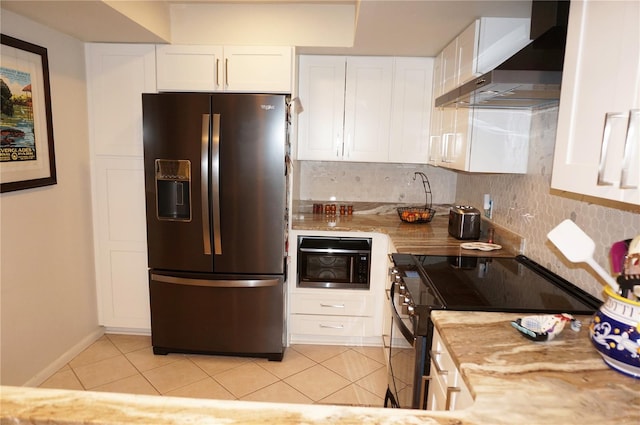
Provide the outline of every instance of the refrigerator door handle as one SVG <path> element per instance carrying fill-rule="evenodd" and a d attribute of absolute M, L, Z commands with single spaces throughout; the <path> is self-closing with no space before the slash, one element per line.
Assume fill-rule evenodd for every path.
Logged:
<path fill-rule="evenodd" d="M 220 231 L 221 227 L 220 218 L 221 214 L 220 209 L 220 156 L 219 144 L 220 142 L 220 114 L 213 114 L 213 122 L 211 144 L 212 154 L 211 158 L 212 170 L 211 176 L 212 180 L 212 198 L 213 220 L 214 252 L 215 255 L 221 255 L 222 251 L 221 236 Z"/>
<path fill-rule="evenodd" d="M 202 216 L 203 251 L 205 255 L 211 255 L 211 242 L 210 235 L 208 189 L 209 159 L 209 132 L 210 114 L 202 114 L 202 120 L 201 143 L 201 194 Z"/>
<path fill-rule="evenodd" d="M 151 274 L 151 281 L 193 286 L 217 287 L 226 288 L 244 288 L 267 287 L 277 286 L 281 281 L 278 279 L 266 279 L 226 280 L 195 279 L 189 278 L 182 278 L 155 274 Z"/>

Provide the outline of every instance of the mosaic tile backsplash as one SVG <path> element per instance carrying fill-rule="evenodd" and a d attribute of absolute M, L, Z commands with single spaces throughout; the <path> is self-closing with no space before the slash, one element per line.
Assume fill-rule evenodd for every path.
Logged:
<path fill-rule="evenodd" d="M 429 177 L 433 204 L 470 204 L 482 210 L 484 194 L 490 194 L 494 202 L 492 221 L 525 237 L 524 254 L 602 300 L 602 289 L 604 284 L 586 264 L 572 264 L 565 259 L 545 237 L 548 232 L 567 217 L 573 220 L 596 242 L 595 260 L 609 270 L 609 248 L 615 242 L 640 235 L 640 207 L 633 207 L 622 204 L 607 206 L 551 193 L 550 185 L 557 118 L 557 108 L 533 113 L 528 173 L 524 175 L 495 175 L 459 173 L 440 168 L 423 165 L 301 161 L 295 162 L 293 200 L 373 202 L 424 204 L 424 193 L 420 179 L 413 180 L 414 171 L 424 172 Z"/>

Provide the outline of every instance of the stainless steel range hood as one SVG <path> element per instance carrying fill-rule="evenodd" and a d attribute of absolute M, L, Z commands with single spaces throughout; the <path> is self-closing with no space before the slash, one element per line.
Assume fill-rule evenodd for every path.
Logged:
<path fill-rule="evenodd" d="M 543 108 L 556 105 L 559 101 L 568 17 L 569 1 L 553 1 L 533 0 L 532 5 L 531 28 L 530 36 L 532 42 L 494 69 L 437 98 L 435 102 L 435 107 L 465 107 L 503 109 L 522 109 Z"/>

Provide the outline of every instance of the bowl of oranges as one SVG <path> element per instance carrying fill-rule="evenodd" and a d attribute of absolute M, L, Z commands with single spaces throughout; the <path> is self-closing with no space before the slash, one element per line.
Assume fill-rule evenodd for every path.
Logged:
<path fill-rule="evenodd" d="M 403 222 L 412 223 L 426 223 L 430 222 L 435 215 L 435 210 L 431 208 L 425 207 L 401 207 L 397 209 L 398 215 Z"/>

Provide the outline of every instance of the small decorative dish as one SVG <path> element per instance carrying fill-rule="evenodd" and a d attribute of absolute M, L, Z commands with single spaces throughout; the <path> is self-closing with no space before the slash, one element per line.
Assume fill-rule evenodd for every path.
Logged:
<path fill-rule="evenodd" d="M 572 330 L 579 331 L 581 323 L 568 314 L 563 313 L 552 315 L 533 315 L 523 317 L 511 322 L 511 325 L 523 335 L 529 339 L 536 341 L 550 341 L 562 332 L 566 323 L 571 322 Z"/>
<path fill-rule="evenodd" d="M 497 244 L 481 242 L 469 242 L 460 244 L 461 248 L 470 250 L 473 249 L 484 251 L 490 251 L 497 250 L 502 248 L 502 246 Z"/>

